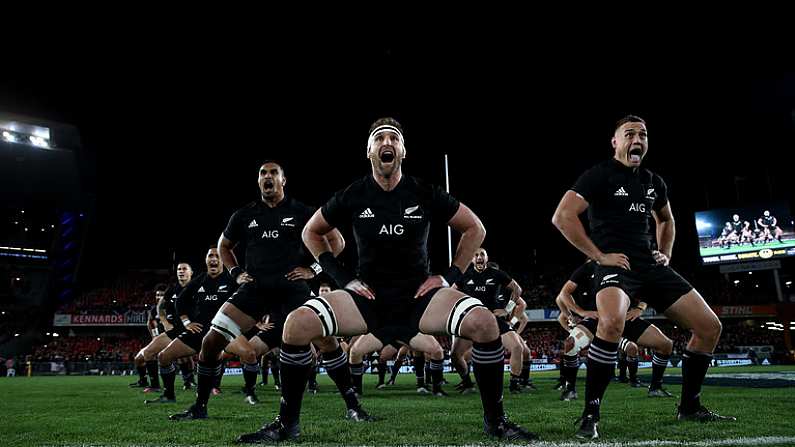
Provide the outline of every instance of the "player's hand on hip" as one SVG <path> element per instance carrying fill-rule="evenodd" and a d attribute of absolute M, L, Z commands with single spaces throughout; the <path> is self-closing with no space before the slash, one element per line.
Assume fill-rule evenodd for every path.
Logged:
<path fill-rule="evenodd" d="M 267 331 L 273 329 L 275 326 L 275 324 L 270 322 L 270 315 L 266 315 L 262 320 L 256 324 L 256 327 L 262 331 Z"/>
<path fill-rule="evenodd" d="M 306 280 L 314 278 L 315 274 L 313 270 L 309 268 L 299 266 L 294 269 L 286 275 L 285 275 L 288 280 L 293 281 L 302 280 Z"/>
<path fill-rule="evenodd" d="M 201 332 L 203 327 L 200 323 L 192 322 L 187 326 L 186 325 L 186 330 L 193 333 L 199 333 Z"/>
<path fill-rule="evenodd" d="M 655 249 L 652 253 L 653 256 L 658 265 L 663 265 L 665 266 L 669 265 L 670 260 L 667 255 Z"/>
<path fill-rule="evenodd" d="M 427 278 L 419 288 L 415 295 L 415 299 L 420 297 L 424 295 L 433 289 L 440 288 L 445 286 L 445 282 L 444 278 L 440 275 L 434 275 Z"/>
<path fill-rule="evenodd" d="M 347 284 L 344 288 L 351 290 L 364 297 L 370 300 L 375 300 L 375 296 L 374 293 L 370 287 L 362 281 L 358 279 L 354 279 Z"/>
<path fill-rule="evenodd" d="M 241 285 L 245 283 L 253 282 L 254 278 L 246 272 L 243 272 L 238 276 L 236 280 L 237 284 Z"/>
<path fill-rule="evenodd" d="M 627 256 L 621 253 L 604 253 L 598 260 L 597 258 L 597 263 L 601 266 L 607 266 L 620 267 L 630 271 L 630 265 L 629 260 Z"/>
<path fill-rule="evenodd" d="M 637 308 L 632 308 L 627 312 L 626 316 L 626 320 L 629 321 L 633 321 L 642 315 L 643 311 L 641 309 Z"/>

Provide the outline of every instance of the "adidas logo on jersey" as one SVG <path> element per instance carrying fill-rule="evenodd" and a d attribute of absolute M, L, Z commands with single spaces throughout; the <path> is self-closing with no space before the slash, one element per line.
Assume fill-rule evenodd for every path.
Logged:
<path fill-rule="evenodd" d="M 206 291 L 204 289 L 203 287 L 202 285 L 198 291 L 198 293 L 202 293 Z"/>
<path fill-rule="evenodd" d="M 614 196 L 628 196 L 628 194 L 623 187 L 620 187 L 614 194 Z"/>
<path fill-rule="evenodd" d="M 253 219 L 248 226 L 248 228 L 254 228 L 258 227 L 258 225 L 255 219 Z"/>
<path fill-rule="evenodd" d="M 373 212 L 372 212 L 370 208 L 368 208 L 362 212 L 359 217 L 362 218 L 374 218 L 375 216 Z"/>

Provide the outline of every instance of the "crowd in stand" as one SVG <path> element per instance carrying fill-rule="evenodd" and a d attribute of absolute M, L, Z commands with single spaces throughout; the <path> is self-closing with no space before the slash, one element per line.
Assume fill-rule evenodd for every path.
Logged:
<path fill-rule="evenodd" d="M 123 337 L 110 337 L 77 336 L 73 337 L 58 337 L 36 348 L 32 357 L 32 361 L 106 361 L 131 362 L 133 357 L 148 341 L 143 338 Z"/>
<path fill-rule="evenodd" d="M 155 303 L 154 289 L 158 283 L 163 282 L 167 279 L 164 275 L 155 273 L 135 272 L 135 273 L 102 287 L 97 288 L 66 304 L 58 309 L 58 313 L 67 314 L 121 314 L 131 310 L 136 311 L 146 310 Z"/>

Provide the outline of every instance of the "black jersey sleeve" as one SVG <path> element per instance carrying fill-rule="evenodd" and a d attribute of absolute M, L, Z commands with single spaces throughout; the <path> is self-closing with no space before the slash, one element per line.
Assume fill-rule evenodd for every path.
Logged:
<path fill-rule="evenodd" d="M 588 202 L 592 203 L 597 199 L 603 179 L 604 178 L 598 166 L 588 170 L 582 174 L 571 188 L 571 190 L 578 194 Z"/>
<path fill-rule="evenodd" d="M 437 220 L 446 223 L 450 221 L 455 215 L 460 207 L 460 202 L 455 198 L 441 188 L 435 186 L 432 188 L 431 207 L 431 215 L 433 220 Z"/>
<path fill-rule="evenodd" d="M 175 318 L 179 318 L 183 315 L 193 316 L 193 311 L 196 305 L 196 294 L 201 284 L 202 276 L 199 276 L 188 283 L 177 297 L 175 304 L 177 314 Z"/>
<path fill-rule="evenodd" d="M 347 195 L 344 190 L 336 193 L 334 195 L 321 209 L 322 214 L 326 221 L 334 228 L 344 228 L 350 224 L 350 206 L 347 202 Z"/>
<path fill-rule="evenodd" d="M 655 211 L 659 211 L 668 204 L 667 186 L 663 179 L 659 175 L 655 175 L 653 183 L 655 186 L 656 197 L 652 208 Z"/>
<path fill-rule="evenodd" d="M 224 237 L 235 243 L 240 242 L 245 238 L 245 229 L 246 231 L 245 223 L 241 214 L 241 210 L 238 210 L 231 216 L 225 229 L 223 232 Z"/>
<path fill-rule="evenodd" d="M 584 264 L 574 271 L 570 277 L 569 280 L 574 283 L 579 287 L 583 286 L 589 281 L 589 277 L 591 273 L 592 267 L 591 262 L 589 262 Z"/>
<path fill-rule="evenodd" d="M 501 270 L 498 270 L 496 275 L 495 278 L 498 284 L 503 288 L 507 288 L 510 283 L 511 283 L 512 279 L 507 273 Z"/>

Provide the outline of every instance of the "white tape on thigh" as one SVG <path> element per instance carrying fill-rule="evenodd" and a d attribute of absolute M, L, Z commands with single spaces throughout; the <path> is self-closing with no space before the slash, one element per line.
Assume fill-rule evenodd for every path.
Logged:
<path fill-rule="evenodd" d="M 316 313 L 321 322 L 321 325 L 323 329 L 324 336 L 336 335 L 338 327 L 337 321 L 331 306 L 323 297 L 315 297 L 304 303 L 303 306 L 310 308 Z"/>
<path fill-rule="evenodd" d="M 238 324 L 225 314 L 219 311 L 216 314 L 211 323 L 211 330 L 214 330 L 222 335 L 230 342 L 231 342 L 242 333 L 241 329 Z"/>
<path fill-rule="evenodd" d="M 574 340 L 574 344 L 571 350 L 569 350 L 565 355 L 573 356 L 577 355 L 584 348 L 589 345 L 591 341 L 587 334 L 584 331 L 577 327 L 576 327 L 571 330 L 569 334 Z"/>
<path fill-rule="evenodd" d="M 447 329 L 451 335 L 460 336 L 459 330 L 462 322 L 466 315 L 475 307 L 484 307 L 480 300 L 468 296 L 464 296 L 453 307 L 448 318 Z"/>

